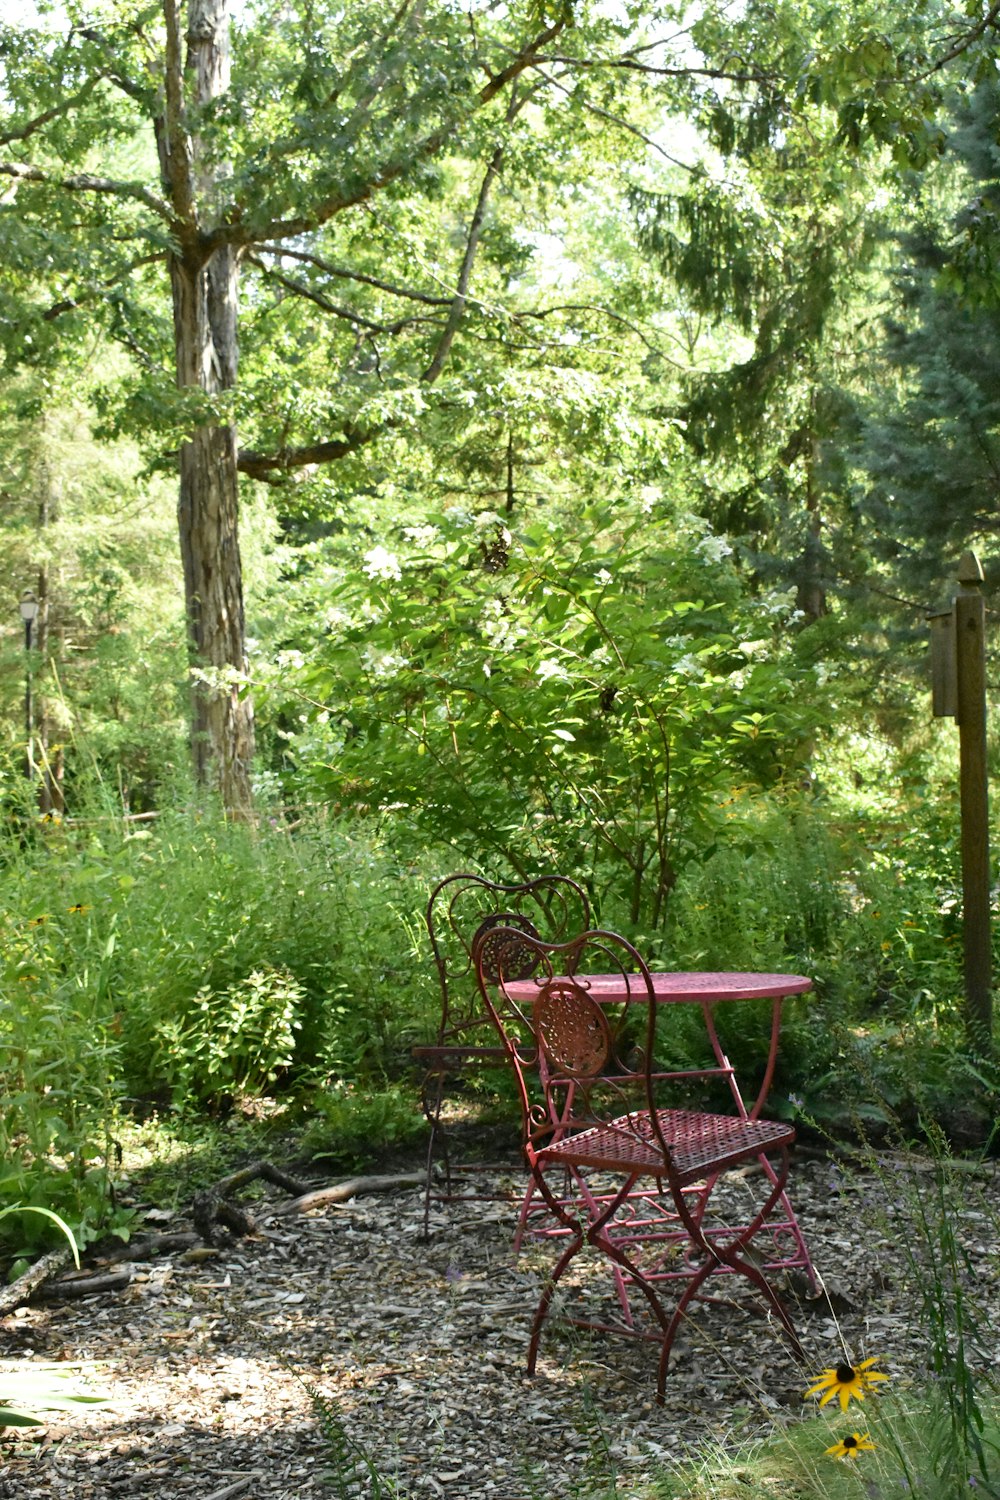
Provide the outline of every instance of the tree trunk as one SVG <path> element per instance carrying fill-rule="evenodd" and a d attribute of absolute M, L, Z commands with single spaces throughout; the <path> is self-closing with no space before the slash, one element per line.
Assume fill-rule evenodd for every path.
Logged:
<path fill-rule="evenodd" d="M 196 777 L 200 783 L 217 789 L 227 810 L 240 817 L 251 809 L 250 771 L 254 744 L 252 704 L 245 690 L 245 628 L 238 526 L 237 434 L 234 425 L 208 421 L 181 445 L 178 515 L 192 671 L 192 742 Z M 238 255 L 226 245 L 205 256 L 204 236 L 219 220 L 225 169 L 204 161 L 200 141 L 191 139 L 189 159 L 193 172 L 183 185 L 197 201 L 197 218 L 170 261 L 177 383 L 182 388 L 197 387 L 212 397 L 234 387 L 237 379 Z M 188 11 L 186 80 L 199 107 L 226 90 L 229 80 L 227 0 L 191 0 Z M 176 202 L 181 168 L 176 159 L 170 163 Z"/>

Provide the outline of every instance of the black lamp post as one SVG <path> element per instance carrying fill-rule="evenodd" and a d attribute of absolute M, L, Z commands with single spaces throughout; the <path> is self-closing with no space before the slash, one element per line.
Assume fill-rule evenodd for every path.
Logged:
<path fill-rule="evenodd" d="M 19 612 L 24 623 L 25 633 L 24 639 L 25 655 L 25 718 L 26 740 L 26 773 L 29 780 L 34 777 L 33 744 L 32 683 L 31 666 L 32 629 L 38 613 L 39 605 L 35 595 L 30 589 L 23 593 L 19 603 Z"/>

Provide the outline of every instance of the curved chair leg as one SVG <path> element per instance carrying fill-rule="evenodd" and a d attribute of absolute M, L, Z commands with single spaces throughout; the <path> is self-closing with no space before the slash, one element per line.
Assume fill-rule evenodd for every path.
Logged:
<path fill-rule="evenodd" d="M 784 1149 L 780 1173 L 772 1167 L 768 1173 L 772 1186 L 769 1195 L 749 1224 L 738 1230 L 729 1245 L 722 1245 L 716 1240 L 709 1241 L 702 1232 L 700 1224 L 691 1219 L 680 1202 L 678 1207 L 689 1233 L 692 1245 L 706 1258 L 691 1277 L 676 1305 L 661 1346 L 658 1374 L 657 1399 L 661 1404 L 665 1397 L 665 1384 L 670 1355 L 676 1334 L 690 1304 L 710 1277 L 725 1268 L 749 1281 L 763 1297 L 765 1304 L 776 1316 L 796 1358 L 803 1363 L 805 1356 L 789 1314 L 762 1272 L 750 1262 L 743 1259 L 740 1252 L 748 1249 L 756 1235 L 767 1222 L 776 1203 L 783 1197 L 788 1174 L 788 1149 Z"/>
<path fill-rule="evenodd" d="M 622 1287 L 621 1296 L 629 1327 L 632 1320 L 622 1272 L 643 1292 L 657 1321 L 666 1336 L 668 1319 L 652 1285 L 636 1264 L 607 1234 L 606 1226 L 630 1194 L 638 1176 L 627 1178 L 620 1189 L 602 1206 L 591 1198 L 589 1204 L 600 1212 L 584 1227 L 580 1219 L 574 1220 L 563 1202 L 557 1199 L 545 1180 L 543 1172 L 532 1172 L 542 1195 L 553 1213 L 573 1236 L 571 1242 L 561 1254 L 546 1283 L 533 1320 L 528 1352 L 527 1373 L 534 1375 L 542 1329 L 549 1313 L 556 1286 L 574 1257 L 586 1243 L 607 1256 L 612 1262 Z"/>
<path fill-rule="evenodd" d="M 430 1127 L 430 1135 L 427 1149 L 424 1194 L 423 1227 L 422 1239 L 426 1241 L 430 1238 L 429 1219 L 434 1167 L 439 1140 L 441 1145 L 441 1152 L 445 1176 L 446 1191 L 450 1196 L 451 1186 L 450 1163 L 446 1134 L 440 1127 L 440 1117 L 443 1099 L 444 1076 L 440 1074 L 435 1074 L 436 1081 L 433 1102 L 429 1101 L 426 1085 L 422 1091 L 422 1109 Z"/>

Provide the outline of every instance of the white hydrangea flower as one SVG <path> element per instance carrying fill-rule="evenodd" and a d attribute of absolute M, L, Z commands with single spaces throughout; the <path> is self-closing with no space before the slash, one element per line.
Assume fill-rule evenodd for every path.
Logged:
<path fill-rule="evenodd" d="M 429 524 L 405 527 L 403 533 L 406 539 L 421 547 L 429 546 L 440 534 L 438 528 Z"/>
<path fill-rule="evenodd" d="M 678 658 L 674 665 L 674 672 L 693 678 L 701 678 L 703 674 L 701 665 L 694 656 L 689 653 Z"/>
<path fill-rule="evenodd" d="M 613 577 L 610 571 L 605 568 L 601 568 L 595 575 L 595 581 L 602 589 L 612 583 Z"/>
<path fill-rule="evenodd" d="M 480 629 L 491 649 L 498 652 L 511 650 L 525 633 L 524 629 L 506 614 L 503 602 L 497 598 L 486 600 L 480 619 Z"/>
<path fill-rule="evenodd" d="M 398 557 L 379 544 L 364 555 L 364 569 L 370 579 L 381 581 L 392 581 L 399 580 L 402 575 Z"/>
<path fill-rule="evenodd" d="M 548 679 L 568 681 L 568 675 L 562 664 L 554 659 L 543 659 L 536 669 L 536 674 L 543 682 Z"/>
<path fill-rule="evenodd" d="M 717 535 L 710 534 L 704 536 L 696 545 L 693 550 L 697 556 L 710 563 L 719 563 L 726 557 L 732 554 L 733 548 L 725 538 Z"/>
<path fill-rule="evenodd" d="M 398 653 L 390 651 L 381 652 L 368 645 L 362 654 L 362 662 L 366 669 L 375 677 L 381 679 L 392 677 L 408 665 L 407 658 Z"/>

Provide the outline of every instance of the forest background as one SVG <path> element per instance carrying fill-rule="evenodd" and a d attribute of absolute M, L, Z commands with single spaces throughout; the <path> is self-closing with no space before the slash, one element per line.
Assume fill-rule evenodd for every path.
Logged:
<path fill-rule="evenodd" d="M 506 881 L 553 869 L 584 882 L 600 924 L 621 930 L 661 964 L 805 971 L 816 987 L 786 1028 L 774 1107 L 835 1130 L 940 1122 L 962 1148 L 988 1142 L 998 1083 L 988 1049 L 963 1026 L 956 732 L 930 716 L 926 612 L 948 603 L 960 554 L 976 548 L 995 595 L 1000 457 L 999 5 L 771 3 L 367 3 L 99 3 L 32 6 L 0 25 L 0 507 L 6 604 L 0 629 L 2 1202 L 54 1207 L 84 1240 L 129 1221 L 112 1194 L 119 1142 L 138 1116 L 177 1130 L 257 1094 L 278 1094 L 341 1159 L 420 1130 L 409 1047 L 432 1031 L 437 1000 L 421 914 L 434 879 L 463 866 Z M 767 1051 L 752 1025 L 736 1043 L 751 1070 Z M 8 1218 L 12 1255 L 46 1230 Z M 17 607 L 27 590 L 40 605 L 28 643 Z"/>

